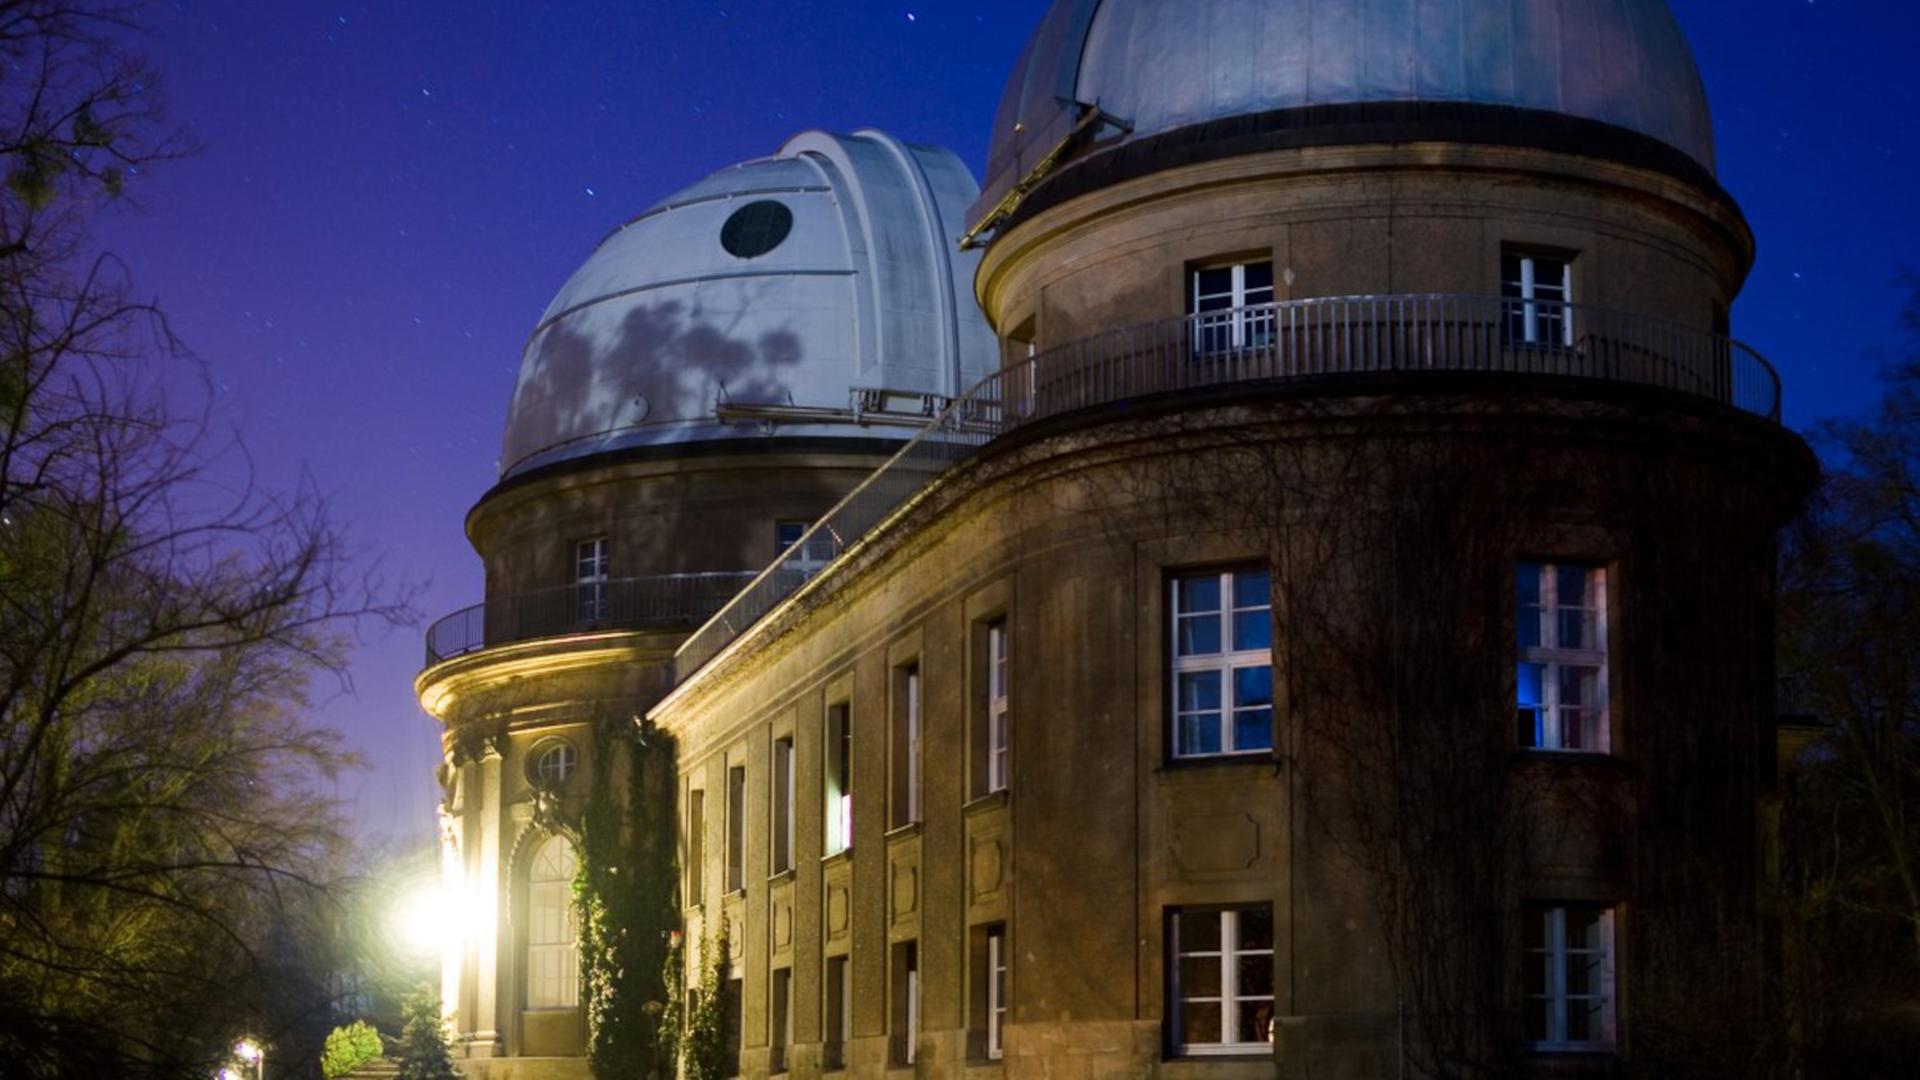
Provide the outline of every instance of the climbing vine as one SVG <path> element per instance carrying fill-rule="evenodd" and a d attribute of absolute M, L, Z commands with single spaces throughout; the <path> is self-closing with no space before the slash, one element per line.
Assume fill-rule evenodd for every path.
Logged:
<path fill-rule="evenodd" d="M 670 992 L 663 979 L 670 935 L 676 926 L 671 743 L 658 731 L 637 732 L 629 721 L 604 718 L 596 723 L 589 794 L 578 823 L 582 856 L 574 883 L 590 1066 L 598 1080 L 649 1080 L 674 1076 L 673 1039 L 665 1025 L 677 992 Z M 619 771 L 625 772 L 625 785 L 615 782 Z"/>
<path fill-rule="evenodd" d="M 729 1030 L 726 1003 L 724 996 L 729 967 L 729 930 L 723 917 L 716 934 L 708 938 L 702 950 L 701 979 L 688 1001 L 682 1047 L 686 1080 L 723 1080 L 738 1073 L 737 1063 L 730 1051 L 738 1042 Z"/>

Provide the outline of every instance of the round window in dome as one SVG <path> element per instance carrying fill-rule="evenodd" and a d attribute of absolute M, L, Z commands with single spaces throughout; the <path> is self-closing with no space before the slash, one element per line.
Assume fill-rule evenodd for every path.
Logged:
<path fill-rule="evenodd" d="M 737 258 L 748 259 L 764 255 L 779 246 L 790 233 L 793 222 L 791 211 L 782 203 L 770 200 L 760 200 L 745 205 L 730 215 L 723 225 L 720 236 L 722 247 Z"/>
<path fill-rule="evenodd" d="M 578 761 L 577 751 L 571 744 L 556 739 L 541 746 L 533 756 L 530 778 L 537 787 L 550 790 L 563 786 L 574 772 Z"/>

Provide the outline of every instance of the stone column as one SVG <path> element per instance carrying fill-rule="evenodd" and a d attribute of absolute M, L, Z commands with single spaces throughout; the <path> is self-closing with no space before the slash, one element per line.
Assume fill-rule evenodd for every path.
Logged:
<path fill-rule="evenodd" d="M 478 850 L 473 883 L 474 888 L 476 953 L 475 957 L 474 1016 L 470 1054 L 475 1057 L 494 1057 L 502 1050 L 498 1011 L 498 966 L 502 936 L 506 929 L 501 915 L 505 884 L 501 854 L 502 809 L 501 804 L 501 752 L 494 739 L 484 741 L 477 766 L 479 783 Z"/>

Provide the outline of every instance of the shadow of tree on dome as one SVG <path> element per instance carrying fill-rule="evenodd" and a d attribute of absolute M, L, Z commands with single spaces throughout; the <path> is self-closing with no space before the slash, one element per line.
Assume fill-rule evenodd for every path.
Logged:
<path fill-rule="evenodd" d="M 788 325 L 769 326 L 753 296 L 744 294 L 738 307 L 725 313 L 725 326 L 715 321 L 705 308 L 678 300 L 626 306 L 607 302 L 571 312 L 535 334 L 511 406 L 503 447 L 504 467 L 559 445 L 603 439 L 641 426 L 712 419 L 721 401 L 782 404 L 792 399 L 788 375 L 807 359 L 801 336 Z M 742 436 L 758 430 L 741 424 Z"/>

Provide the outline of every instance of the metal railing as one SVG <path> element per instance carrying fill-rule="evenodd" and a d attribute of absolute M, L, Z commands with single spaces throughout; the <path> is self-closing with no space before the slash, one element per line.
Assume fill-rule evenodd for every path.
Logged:
<path fill-rule="evenodd" d="M 1210 387 L 1375 374 L 1469 373 L 1571 377 L 1642 385 L 1704 397 L 1774 421 L 1779 419 L 1780 390 L 1776 373 L 1761 356 L 1736 341 L 1661 319 L 1595 307 L 1546 301 L 1445 294 L 1319 298 L 1216 311 L 1119 329 L 1054 348 L 988 376 L 960 398 L 824 516 L 799 541 L 813 551 L 819 544 L 838 556 L 950 466 L 1008 430 L 1080 409 Z M 676 679 L 684 680 L 807 580 L 775 564 L 757 576 L 681 646 L 675 657 Z"/>
<path fill-rule="evenodd" d="M 606 630 L 643 630 L 689 628 L 702 624 L 761 574 L 749 571 L 685 574 L 605 580 L 543 589 L 489 600 L 445 616 L 429 626 L 426 638 L 426 665 L 493 646 L 546 637 Z M 805 575 L 789 570 L 785 574 L 788 589 L 797 588 Z"/>

